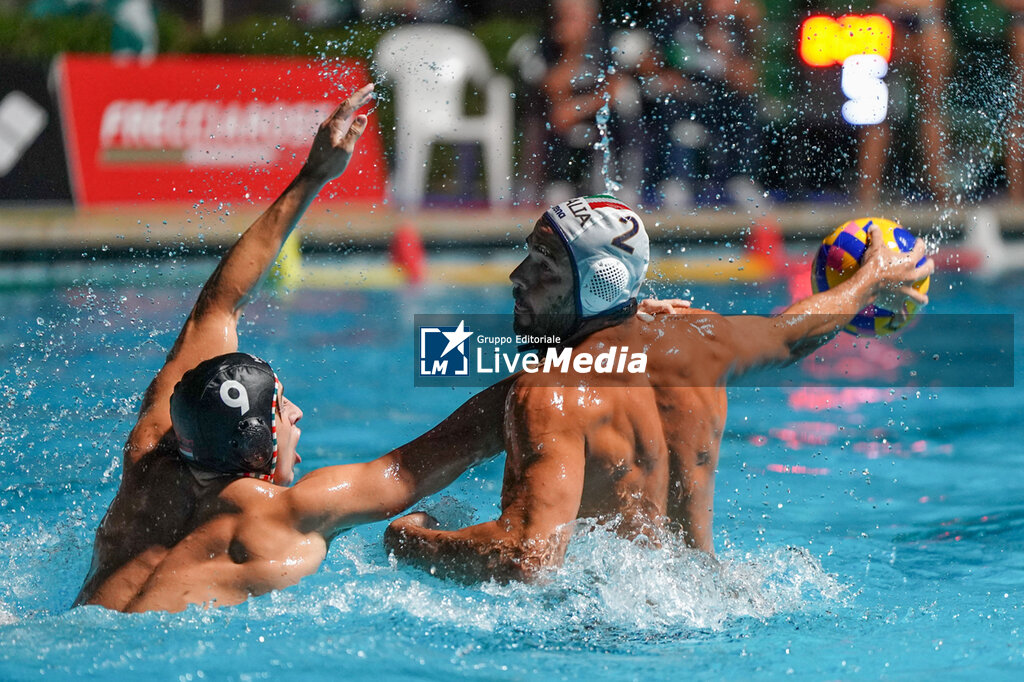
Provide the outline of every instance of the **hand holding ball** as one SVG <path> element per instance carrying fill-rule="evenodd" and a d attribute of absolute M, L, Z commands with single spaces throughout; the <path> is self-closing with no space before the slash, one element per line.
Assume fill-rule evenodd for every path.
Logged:
<path fill-rule="evenodd" d="M 884 239 L 885 245 L 893 251 L 907 253 L 913 250 L 916 239 L 910 232 L 895 222 L 879 218 L 862 218 L 846 222 L 824 239 L 813 261 L 811 277 L 813 293 L 829 290 L 847 280 L 859 269 L 868 248 L 869 236 L 868 230 L 873 226 L 878 227 Z M 883 336 L 893 333 L 906 325 L 919 308 L 918 303 L 911 298 L 880 295 L 874 304 L 863 309 L 844 327 L 845 331 L 860 336 Z M 930 283 L 930 275 L 912 283 L 913 288 L 922 294 L 927 294 Z M 924 265 L 927 259 L 923 257 L 916 265 Z M 903 314 L 898 310 L 903 307 Z"/>

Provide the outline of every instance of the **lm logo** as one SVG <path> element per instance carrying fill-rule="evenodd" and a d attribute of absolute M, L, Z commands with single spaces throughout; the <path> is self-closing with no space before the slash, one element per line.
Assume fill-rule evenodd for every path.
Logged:
<path fill-rule="evenodd" d="M 419 359 L 419 376 L 469 376 L 469 338 L 473 333 L 466 328 L 463 320 L 457 327 L 419 327 L 420 342 Z"/>

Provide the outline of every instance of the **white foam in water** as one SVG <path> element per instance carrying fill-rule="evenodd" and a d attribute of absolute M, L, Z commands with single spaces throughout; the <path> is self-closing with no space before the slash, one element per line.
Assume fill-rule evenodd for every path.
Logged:
<path fill-rule="evenodd" d="M 767 618 L 777 613 L 800 610 L 811 598 L 837 599 L 845 589 L 805 550 L 798 548 L 767 549 L 757 553 L 738 556 L 727 553 L 714 558 L 687 547 L 678 536 L 666 537 L 661 548 L 622 539 L 611 528 L 588 524 L 576 532 L 564 567 L 555 574 L 550 585 L 540 588 L 561 613 L 558 620 L 565 622 L 596 623 L 635 630 L 658 630 L 682 626 L 700 629 L 721 629 L 728 620 L 740 617 Z M 526 603 L 527 593 L 539 588 L 514 584 L 506 586 L 489 585 L 487 589 L 495 594 L 514 598 L 515 603 Z"/>
<path fill-rule="evenodd" d="M 582 522 L 574 537 L 565 565 L 540 584 L 499 584 L 492 582 L 469 586 L 436 578 L 393 561 L 384 565 L 370 555 L 380 552 L 376 544 L 353 536 L 336 543 L 334 564 L 340 572 L 318 576 L 314 588 L 276 593 L 253 604 L 252 608 L 266 616 L 293 614 L 298 610 L 313 616 L 326 616 L 331 612 L 364 616 L 410 617 L 426 625 L 482 632 L 529 632 L 570 637 L 602 631 L 656 634 L 684 630 L 722 630 L 741 617 L 764 620 L 780 613 L 803 611 L 823 602 L 842 602 L 849 592 L 805 548 L 769 548 L 744 554 L 727 551 L 714 558 L 685 546 L 680 538 L 668 538 L 660 549 L 625 540 L 606 527 Z"/>

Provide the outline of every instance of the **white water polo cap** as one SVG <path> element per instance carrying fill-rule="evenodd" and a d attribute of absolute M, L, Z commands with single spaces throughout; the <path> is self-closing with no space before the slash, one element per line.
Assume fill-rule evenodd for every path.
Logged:
<path fill-rule="evenodd" d="M 604 315 L 622 308 L 634 302 L 645 279 L 650 257 L 649 239 L 641 219 L 629 206 L 609 194 L 574 198 L 552 207 L 545 213 L 545 217 L 566 246 L 573 264 L 578 316 L 583 319 Z"/>

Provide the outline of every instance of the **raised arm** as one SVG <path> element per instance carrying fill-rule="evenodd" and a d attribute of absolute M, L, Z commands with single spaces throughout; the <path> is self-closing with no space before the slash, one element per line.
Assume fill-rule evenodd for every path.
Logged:
<path fill-rule="evenodd" d="M 430 515 L 414 513 L 393 521 L 384 535 L 385 546 L 398 558 L 438 574 L 463 580 L 532 581 L 543 569 L 561 566 L 581 501 L 584 477 L 584 436 L 574 425 L 579 421 L 550 406 L 571 404 L 562 394 L 565 389 L 549 388 L 516 389 L 509 402 L 509 437 L 501 516 L 496 520 L 457 530 L 439 530 Z"/>
<path fill-rule="evenodd" d="M 366 115 L 357 115 L 357 110 L 372 99 L 373 85 L 369 83 L 349 97 L 320 127 L 316 134 L 307 160 L 298 174 L 271 206 L 255 221 L 229 250 L 202 289 L 162 368 L 144 394 L 139 419 L 125 448 L 125 467 L 129 467 L 154 448 L 171 427 L 169 403 L 175 385 L 185 372 L 206 359 L 237 350 L 237 323 L 243 308 L 274 261 L 281 247 L 309 205 L 323 187 L 344 171 L 367 122 Z"/>
<path fill-rule="evenodd" d="M 406 509 L 417 501 L 446 487 L 469 468 L 504 450 L 503 418 L 508 391 L 515 377 L 510 377 L 475 395 L 434 428 L 408 443 L 370 462 L 320 468 L 303 477 L 287 492 L 297 528 L 318 532 L 328 539 L 353 526 L 386 519 Z"/>
<path fill-rule="evenodd" d="M 910 285 L 934 272 L 934 262 L 928 257 L 920 267 L 916 265 L 925 255 L 925 243 L 918 238 L 911 252 L 901 253 L 889 249 L 879 228 L 873 225 L 869 230 L 869 241 L 861 267 L 846 281 L 835 287 L 797 302 L 775 317 L 750 316 L 719 318 L 717 337 L 727 347 L 723 356 L 726 376 L 736 376 L 759 367 L 790 364 L 811 353 L 836 335 L 858 312 L 871 303 L 883 292 L 899 297 L 912 299 L 921 305 L 927 304 L 929 298 Z"/>

